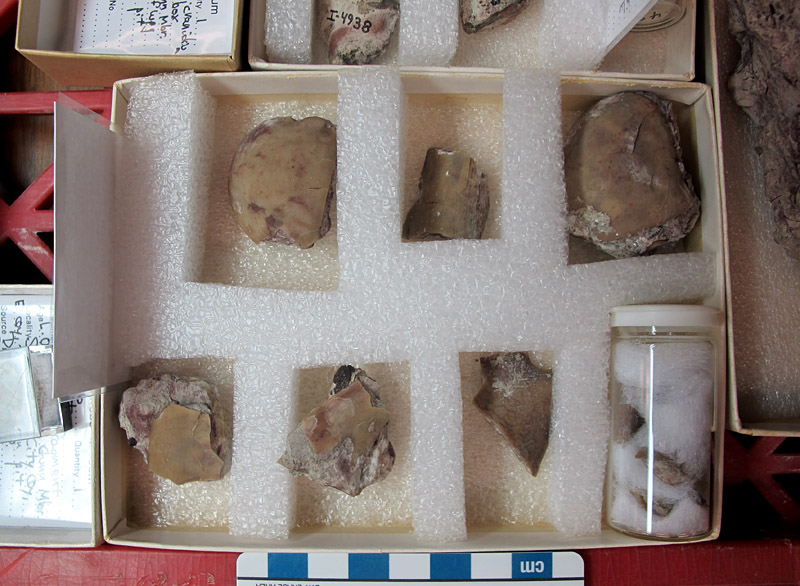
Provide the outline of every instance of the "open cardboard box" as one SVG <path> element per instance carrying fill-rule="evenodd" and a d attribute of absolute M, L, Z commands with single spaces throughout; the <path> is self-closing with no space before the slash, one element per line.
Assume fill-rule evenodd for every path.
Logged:
<path fill-rule="evenodd" d="M 102 534 L 100 510 L 99 435 L 100 424 L 99 417 L 99 397 L 91 396 L 83 400 L 89 401 L 92 420 L 91 428 L 88 433 L 92 440 L 90 461 L 91 487 L 90 492 L 82 497 L 91 500 L 91 524 L 87 526 L 55 526 L 59 522 L 48 522 L 21 518 L 12 525 L 0 525 L 0 545 L 19 547 L 92 547 L 102 543 Z M 0 285 L 0 295 L 27 296 L 51 296 L 53 292 L 53 285 Z M 34 498 L 40 498 L 35 492 L 37 485 L 31 486 L 31 482 L 39 483 L 41 479 L 54 474 L 72 474 L 74 469 L 71 464 L 65 464 L 61 469 L 44 471 L 41 467 L 37 473 L 43 476 L 26 476 L 26 485 L 18 487 L 20 491 L 24 490 L 29 491 Z M 51 447 L 43 444 L 60 436 L 51 436 L 42 440 L 27 440 L 24 444 L 36 450 L 43 449 L 49 451 Z M 4 470 L 3 475 L 13 474 L 15 470 L 26 470 L 25 465 L 19 467 L 20 462 L 1 462 Z M 24 462 L 30 462 L 30 457 L 36 457 L 26 450 Z M 49 501 L 53 498 L 42 492 L 41 497 Z M 68 502 L 62 502 L 63 506 L 69 506 Z"/>
<path fill-rule="evenodd" d="M 70 86 L 97 86 L 110 87 L 116 80 L 168 71 L 184 70 L 209 71 L 236 71 L 242 67 L 242 33 L 245 4 L 244 0 L 225 0 L 234 3 L 233 31 L 230 48 L 225 54 L 211 55 L 151 55 L 86 53 L 73 50 L 71 37 L 75 16 L 71 11 L 75 9 L 76 2 L 49 2 L 45 0 L 20 0 L 17 24 L 16 49 L 60 84 Z"/>
<path fill-rule="evenodd" d="M 791 306 L 797 307 L 800 263 L 787 257 L 783 248 L 772 240 L 773 223 L 764 192 L 763 169 L 756 154 L 755 129 L 746 114 L 734 101 L 728 86 L 728 79 L 739 63 L 740 46 L 729 30 L 728 3 L 718 0 L 707 0 L 703 6 L 702 35 L 705 75 L 714 92 L 717 138 L 723 194 L 723 214 L 726 256 L 729 390 L 727 424 L 732 431 L 759 436 L 800 436 L 800 410 L 796 399 L 800 385 L 800 362 L 794 342 L 800 320 Z"/>
<path fill-rule="evenodd" d="M 680 21 L 665 29 L 648 32 L 631 31 L 612 48 L 596 72 L 567 72 L 566 75 L 596 75 L 606 77 L 692 81 L 695 75 L 696 0 L 685 0 L 686 12 Z M 306 70 L 333 69 L 337 67 L 316 60 L 313 64 L 284 63 L 271 62 L 265 46 L 265 28 L 266 8 L 264 0 L 255 0 L 250 3 L 248 61 L 252 70 Z M 453 60 L 453 70 L 468 68 L 474 71 L 487 71 L 527 66 L 516 63 L 486 63 L 475 57 L 462 57 L 459 52 L 470 39 L 459 27 L 459 48 Z M 537 35 L 530 34 L 522 37 L 523 48 L 516 45 L 521 39 L 514 37 L 514 53 L 521 55 L 536 55 Z M 381 61 L 392 62 L 397 59 L 397 42 L 392 42 Z M 501 48 L 496 50 L 501 56 L 507 49 Z"/>
<path fill-rule="evenodd" d="M 114 215 L 116 184 L 127 161 L 118 156 L 133 79 L 115 84 L 111 131 L 60 106 L 57 110 L 57 230 L 60 252 L 55 298 L 60 321 L 56 330 L 55 376 L 64 394 L 125 381 L 136 364 L 116 364 L 110 350 L 114 333 Z M 119 393 L 105 393 L 101 398 L 102 515 L 105 539 L 110 543 L 163 548 L 229 550 L 270 549 L 359 550 L 489 550 L 554 549 L 645 545 L 665 542 L 631 538 L 604 527 L 600 535 L 573 538 L 557 532 L 548 524 L 468 528 L 467 540 L 435 545 L 420 542 L 407 529 L 363 532 L 325 528 L 292 530 L 288 539 L 268 541 L 260 538 L 229 535 L 224 525 L 206 528 L 136 526 L 128 520 L 130 459 L 134 457 L 117 422 Z M 618 91 L 647 89 L 673 102 L 682 134 L 684 156 L 702 200 L 702 220 L 685 242 L 687 250 L 709 253 L 713 259 L 715 279 L 714 291 L 698 302 L 717 307 L 724 307 L 721 205 L 718 186 L 716 137 L 710 89 L 702 84 L 569 78 L 562 80 L 562 111 L 573 116 L 604 96 Z M 297 99 L 336 103 L 337 77 L 335 72 L 275 73 L 207 74 L 196 78 L 217 103 L 232 104 L 280 103 Z M 418 73 L 402 75 L 403 90 L 410 104 L 453 103 L 479 106 L 502 103 L 504 77 L 499 74 Z M 710 540 L 718 537 L 720 525 L 722 477 L 722 435 L 715 434 Z M 724 388 L 717 389 L 715 430 L 724 428 Z M 196 282 L 198 271 L 192 269 L 182 277 Z M 69 148 L 78 134 L 82 149 Z M 77 331 L 86 344 L 73 344 Z M 255 293 L 247 283 L 241 291 Z M 241 284 L 227 283 L 237 290 Z"/>

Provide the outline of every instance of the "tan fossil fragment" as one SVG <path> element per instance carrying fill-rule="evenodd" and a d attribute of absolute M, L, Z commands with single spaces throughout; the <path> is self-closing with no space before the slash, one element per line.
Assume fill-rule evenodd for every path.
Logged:
<path fill-rule="evenodd" d="M 538 475 L 539 467 L 549 444 L 552 396 L 552 376 L 550 372 L 536 367 L 525 352 L 509 352 L 496 354 L 479 359 L 484 383 L 473 401 L 499 433 L 508 441 L 517 456 L 534 476 Z"/>
<path fill-rule="evenodd" d="M 223 461 L 211 447 L 211 423 L 209 415 L 177 404 L 173 404 L 164 409 L 160 416 L 153 420 L 149 442 L 149 466 L 154 473 L 170 480 L 179 485 L 193 481 L 207 481 L 220 479 L 224 465 Z"/>
<path fill-rule="evenodd" d="M 330 209 L 335 191 L 336 161 L 336 129 L 334 124 L 324 118 L 314 117 L 297 120 L 286 116 L 266 121 L 251 131 L 241 144 L 232 161 L 229 177 L 229 191 L 234 214 L 243 231 L 255 242 L 272 241 L 308 248 L 328 232 L 330 225 Z"/>
<path fill-rule="evenodd" d="M 407 213 L 403 228 L 403 238 L 408 241 L 419 241 L 481 238 L 488 216 L 489 206 L 488 179 L 472 158 L 462 152 L 433 147 L 428 149 L 419 182 L 419 197 Z"/>

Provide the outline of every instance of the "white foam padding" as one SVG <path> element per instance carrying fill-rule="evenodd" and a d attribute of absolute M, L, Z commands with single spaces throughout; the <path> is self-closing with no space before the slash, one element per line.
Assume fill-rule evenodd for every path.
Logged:
<path fill-rule="evenodd" d="M 597 69 L 608 49 L 606 45 L 606 23 L 611 0 L 598 1 L 574 0 L 540 0 L 544 2 L 539 40 L 539 49 L 541 57 L 540 66 L 547 69 L 576 71 L 593 70 Z"/>
<path fill-rule="evenodd" d="M 265 16 L 264 41 L 268 61 L 279 63 L 308 64 L 312 62 L 312 41 L 315 28 L 314 24 L 315 0 L 266 0 Z"/>
<path fill-rule="evenodd" d="M 416 66 L 447 66 L 451 61 L 458 47 L 459 15 L 459 0 L 440 0 L 434 3 L 427 0 L 402 0 L 399 30 L 399 65 Z"/>
<path fill-rule="evenodd" d="M 120 185 L 120 209 L 124 211 L 119 282 L 132 289 L 119 294 L 135 315 L 123 321 L 137 332 L 117 328 L 118 345 L 126 339 L 120 359 L 134 365 L 151 358 L 215 356 L 235 361 L 234 440 L 229 529 L 234 534 L 286 539 L 294 527 L 295 484 L 275 462 L 295 420 L 295 370 L 342 364 L 409 363 L 411 464 L 410 477 L 414 535 L 423 543 L 441 543 L 466 537 L 467 529 L 464 481 L 464 453 L 481 448 L 461 422 L 469 401 L 462 399 L 459 352 L 550 351 L 555 355 L 551 444 L 546 457 L 547 497 L 533 500 L 546 509 L 535 514 L 570 536 L 599 531 L 608 428 L 608 309 L 618 304 L 692 301 L 710 296 L 716 287 L 715 260 L 711 253 L 682 253 L 580 265 L 567 265 L 560 83 L 557 73 L 512 71 L 503 80 L 502 138 L 469 121 L 492 119 L 497 106 L 447 105 L 436 99 L 427 110 L 424 96 L 407 96 L 397 69 L 366 67 L 340 70 L 337 109 L 338 184 L 337 193 L 338 285 L 335 290 L 284 290 L 204 283 L 192 280 L 202 262 L 184 250 L 190 234 L 207 226 L 203 214 L 205 170 L 199 165 L 213 133 L 214 103 L 191 75 L 172 75 L 137 82 L 128 107 L 128 132 L 136 149 L 151 161 L 145 183 Z M 418 128 L 448 126 L 465 136 L 464 145 L 495 141 L 480 152 L 489 161 L 502 155 L 497 234 L 485 240 L 406 243 L 401 241 L 406 157 L 433 144 L 412 142 L 425 134 Z M 500 467 L 492 489 L 523 490 L 530 484 L 517 482 Z M 351 498 L 354 515 L 363 505 Z"/>

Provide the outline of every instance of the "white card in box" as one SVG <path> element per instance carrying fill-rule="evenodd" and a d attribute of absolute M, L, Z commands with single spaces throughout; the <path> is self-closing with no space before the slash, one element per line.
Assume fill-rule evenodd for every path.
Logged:
<path fill-rule="evenodd" d="M 74 404 L 72 429 L 40 437 L 0 442 L 0 545 L 20 547 L 90 547 L 101 544 L 99 450 L 99 397 L 89 396 Z M 49 329 L 53 289 L 52 285 L 2 285 L 0 289 L 0 343 L 10 346 L 10 307 L 33 306 L 29 311 L 16 313 L 15 321 L 20 323 L 22 343 L 50 343 L 47 339 L 38 339 L 39 334 Z M 47 307 L 47 327 L 38 328 L 35 307 Z M 21 384 L 4 378 L 3 384 Z M 5 370 L 3 376 L 10 377 Z"/>
<path fill-rule="evenodd" d="M 116 84 L 112 133 L 60 108 L 58 130 L 88 146 L 73 158 L 71 149 L 58 158 L 89 184 L 63 196 L 79 209 L 70 224 L 58 224 L 90 271 L 57 298 L 64 312 L 94 311 L 93 335 L 106 336 L 107 345 L 80 346 L 66 364 L 56 359 L 56 377 L 75 385 L 119 382 L 131 368 L 134 378 L 167 367 L 190 375 L 205 370 L 234 401 L 234 452 L 232 472 L 214 487 L 178 487 L 153 477 L 127 443 L 117 421 L 119 395 L 103 395 L 102 451 L 105 536 L 108 542 L 151 547 L 218 549 L 480 550 L 553 549 L 660 543 L 627 537 L 600 525 L 607 423 L 608 308 L 625 303 L 701 302 L 721 308 L 724 296 L 715 136 L 709 89 L 699 84 L 565 78 L 534 72 L 507 74 L 399 74 L 391 69 L 361 68 L 347 72 L 219 74 L 127 81 Z M 561 170 L 562 128 L 604 95 L 645 88 L 674 103 L 686 160 L 703 203 L 702 219 L 686 242 L 685 252 L 581 265 L 568 263 Z M 308 271 L 308 258 L 286 264 L 298 272 L 276 282 L 273 274 L 274 256 L 292 255 L 268 245 L 241 246 L 229 215 L 226 190 L 228 161 L 243 135 L 264 117 L 318 112 L 337 120 L 339 155 L 336 217 L 324 265 L 334 278 Z M 286 435 L 307 401 L 298 384 L 326 377 L 324 370 L 347 361 L 378 370 L 395 390 L 398 469 L 360 501 L 320 495 L 276 465 Z M 516 474 L 513 457 L 498 456 L 493 474 L 486 474 L 486 453 L 504 454 L 499 437 L 478 432 L 471 408 L 474 353 L 517 349 L 550 352 L 554 363 L 553 433 L 539 478 Z M 475 242 L 401 243 L 400 223 L 420 151 L 435 141 L 477 150 L 498 178 L 491 237 Z M 718 536 L 721 505 L 721 435 L 715 441 L 710 539 Z M 136 140 L 155 141 L 162 152 L 147 148 L 143 165 L 167 177 L 148 176 L 134 165 Z M 102 151 L 134 148 L 100 166 Z M 724 395 L 717 397 L 715 429 L 722 430 Z M 175 99 L 159 96 L 160 87 L 172 84 L 181 89 Z M 337 324 L 336 335 L 326 335 L 323 324 Z M 111 229 L 88 229 L 104 220 Z M 130 139 L 114 138 L 127 126 Z M 379 524 L 368 523 L 385 510 Z M 235 269 L 219 271 L 220 261 Z"/>

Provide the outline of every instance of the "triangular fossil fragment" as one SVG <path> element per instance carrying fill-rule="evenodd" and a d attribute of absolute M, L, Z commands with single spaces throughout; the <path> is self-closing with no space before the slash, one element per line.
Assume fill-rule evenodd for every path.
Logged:
<path fill-rule="evenodd" d="M 533 475 L 537 475 L 549 441 L 552 394 L 552 376 L 550 372 L 537 368 L 531 361 L 527 354 L 522 352 L 497 353 L 480 359 L 484 384 L 474 399 L 474 403 L 484 414 L 498 432 L 506 438 L 516 454 Z"/>

